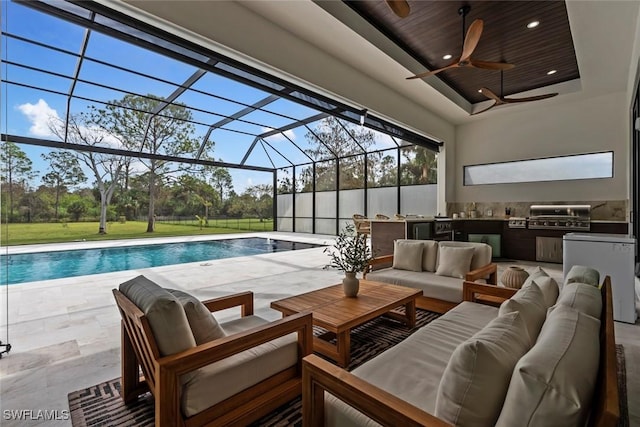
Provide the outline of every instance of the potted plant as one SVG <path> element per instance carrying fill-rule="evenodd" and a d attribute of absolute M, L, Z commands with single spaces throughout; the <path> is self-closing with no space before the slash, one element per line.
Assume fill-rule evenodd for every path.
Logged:
<path fill-rule="evenodd" d="M 373 256 L 368 244 L 366 235 L 356 233 L 353 225 L 347 225 L 338 235 L 334 245 L 330 248 L 325 248 L 324 252 L 329 254 L 331 261 L 325 268 L 334 268 L 345 272 L 345 277 L 343 280 L 343 287 L 346 296 L 353 297 L 357 295 L 359 288 L 359 280 L 355 274 L 365 272 Z"/>

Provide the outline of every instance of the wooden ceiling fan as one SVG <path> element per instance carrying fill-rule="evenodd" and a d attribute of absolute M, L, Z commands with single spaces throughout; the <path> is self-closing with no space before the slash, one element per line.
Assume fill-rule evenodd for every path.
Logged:
<path fill-rule="evenodd" d="M 558 95 L 558 93 L 551 93 L 542 95 L 520 98 L 507 98 L 503 96 L 503 71 L 501 71 L 500 96 L 498 96 L 493 92 L 487 88 L 484 87 L 479 90 L 483 95 L 490 99 L 494 100 L 493 104 L 487 108 L 478 112 L 471 114 L 472 115 L 476 115 L 484 112 L 496 106 L 508 104 L 513 103 L 518 103 L 534 101 L 546 99 L 553 97 Z"/>
<path fill-rule="evenodd" d="M 406 0 L 386 0 L 386 2 L 389 7 L 398 17 L 403 18 L 407 17 L 410 13 L 410 6 Z"/>
<path fill-rule="evenodd" d="M 465 18 L 470 10 L 470 6 L 466 5 L 459 8 L 458 12 L 462 17 L 463 47 L 461 56 L 451 64 L 441 68 L 406 78 L 409 79 L 415 79 L 427 77 L 441 72 L 448 69 L 462 67 L 477 68 L 493 70 L 507 70 L 513 68 L 515 65 L 509 63 L 481 61 L 470 58 L 481 37 L 483 29 L 483 21 L 479 19 L 474 20 L 468 29 L 465 37 Z"/>

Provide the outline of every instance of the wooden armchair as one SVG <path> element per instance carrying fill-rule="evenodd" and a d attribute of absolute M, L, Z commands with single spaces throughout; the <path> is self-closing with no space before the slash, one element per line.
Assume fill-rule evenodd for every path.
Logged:
<path fill-rule="evenodd" d="M 140 394 L 150 391 L 155 398 L 155 426 L 245 425 L 258 419 L 301 394 L 302 358 L 312 352 L 312 314 L 294 315 L 217 339 L 168 356 L 161 355 L 148 318 L 143 311 L 121 292 L 115 289 L 113 291 L 122 319 L 122 397 L 127 404 L 137 399 Z M 297 364 L 278 372 L 248 388 L 190 416 L 185 416 L 183 403 L 185 383 L 210 365 L 291 333 L 297 333 Z M 210 312 L 240 306 L 242 317 L 253 315 L 253 293 L 245 292 L 202 302 Z"/>
<path fill-rule="evenodd" d="M 371 229 L 371 225 L 369 220 L 366 216 L 359 214 L 354 214 L 353 219 L 355 227 L 356 234 L 370 234 Z"/>

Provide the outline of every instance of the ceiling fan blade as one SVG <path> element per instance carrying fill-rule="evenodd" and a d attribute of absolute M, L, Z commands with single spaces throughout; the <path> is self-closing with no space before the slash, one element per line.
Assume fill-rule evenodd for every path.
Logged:
<path fill-rule="evenodd" d="M 483 21 L 480 19 L 475 19 L 469 27 L 466 34 L 460 59 L 460 62 L 468 61 L 471 55 L 475 49 L 480 39 L 483 29 Z"/>
<path fill-rule="evenodd" d="M 500 97 L 498 96 L 490 90 L 484 87 L 480 89 L 480 93 L 481 93 L 488 98 L 493 99 L 497 103 L 501 101 Z"/>
<path fill-rule="evenodd" d="M 437 74 L 438 73 L 451 68 L 455 68 L 460 66 L 458 61 L 455 62 L 442 68 L 426 72 L 409 77 L 406 78 L 407 80 L 412 79 L 417 79 L 426 77 Z"/>
<path fill-rule="evenodd" d="M 477 68 L 487 69 L 492 70 L 507 70 L 511 69 L 516 66 L 513 64 L 498 62 L 491 62 L 474 60 L 470 60 L 470 66 Z"/>
<path fill-rule="evenodd" d="M 410 6 L 406 0 L 385 0 L 391 10 L 400 18 L 404 18 L 408 16 L 410 12 Z"/>
<path fill-rule="evenodd" d="M 485 109 L 482 110 L 477 112 L 472 113 L 471 115 L 476 115 L 487 111 L 491 109 L 497 105 L 499 105 L 497 101 L 490 106 Z"/>
<path fill-rule="evenodd" d="M 558 95 L 558 93 L 550 93 L 548 94 L 540 95 L 536 96 L 521 98 L 502 98 L 502 100 L 506 103 L 510 103 L 527 102 L 541 100 L 550 98 Z"/>

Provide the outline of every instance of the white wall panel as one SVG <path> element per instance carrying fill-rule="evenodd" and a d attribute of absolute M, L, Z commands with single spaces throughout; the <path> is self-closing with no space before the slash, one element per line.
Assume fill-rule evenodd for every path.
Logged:
<path fill-rule="evenodd" d="M 324 234 L 335 235 L 336 229 L 336 221 L 329 219 L 316 219 L 316 234 Z"/>
<path fill-rule="evenodd" d="M 302 218 L 298 217 L 295 221 L 295 225 L 296 227 L 295 231 L 298 232 L 312 233 L 313 231 L 312 227 L 313 223 L 311 218 Z"/>
<path fill-rule="evenodd" d="M 546 105 L 541 100 L 539 107 L 511 113 L 496 116 L 459 126 L 456 139 L 454 166 L 451 171 L 455 182 L 455 200 L 447 200 L 461 202 L 486 201 L 496 202 L 537 201 L 578 201 L 623 200 L 628 198 L 627 182 L 629 175 L 629 142 L 628 109 L 625 92 L 615 92 L 586 100 Z M 614 150 L 614 178 L 549 182 L 464 186 L 462 180 L 463 165 L 470 165 Z"/>
<path fill-rule="evenodd" d="M 340 201 L 339 214 L 340 218 L 347 218 L 351 219 L 353 215 L 357 213 L 364 214 L 364 189 L 358 189 L 354 190 L 340 190 L 339 201 Z"/>
<path fill-rule="evenodd" d="M 397 187 L 381 187 L 379 188 L 374 188 L 368 189 L 367 195 L 368 199 L 368 215 L 371 219 L 377 214 L 382 214 L 393 217 L 396 212 L 397 204 Z"/>
<path fill-rule="evenodd" d="M 277 196 L 277 213 L 278 217 L 293 217 L 293 203 L 292 205 L 293 198 L 293 194 L 283 194 Z"/>
<path fill-rule="evenodd" d="M 431 184 L 429 185 L 417 185 L 401 187 L 401 214 L 415 214 L 429 216 L 435 216 L 437 213 L 437 184 Z M 447 212 L 442 212 L 443 216 Z"/>
<path fill-rule="evenodd" d="M 336 214 L 336 195 L 335 191 L 327 191 L 325 192 L 320 192 L 316 193 L 316 218 L 335 218 Z"/>
<path fill-rule="evenodd" d="M 279 217 L 277 220 L 277 229 L 278 231 L 291 232 L 293 231 L 293 222 L 291 218 L 283 218 Z"/>
<path fill-rule="evenodd" d="M 300 193 L 295 195 L 296 200 L 295 207 L 295 214 L 297 218 L 306 217 L 311 218 L 313 214 L 312 209 L 312 193 Z"/>

